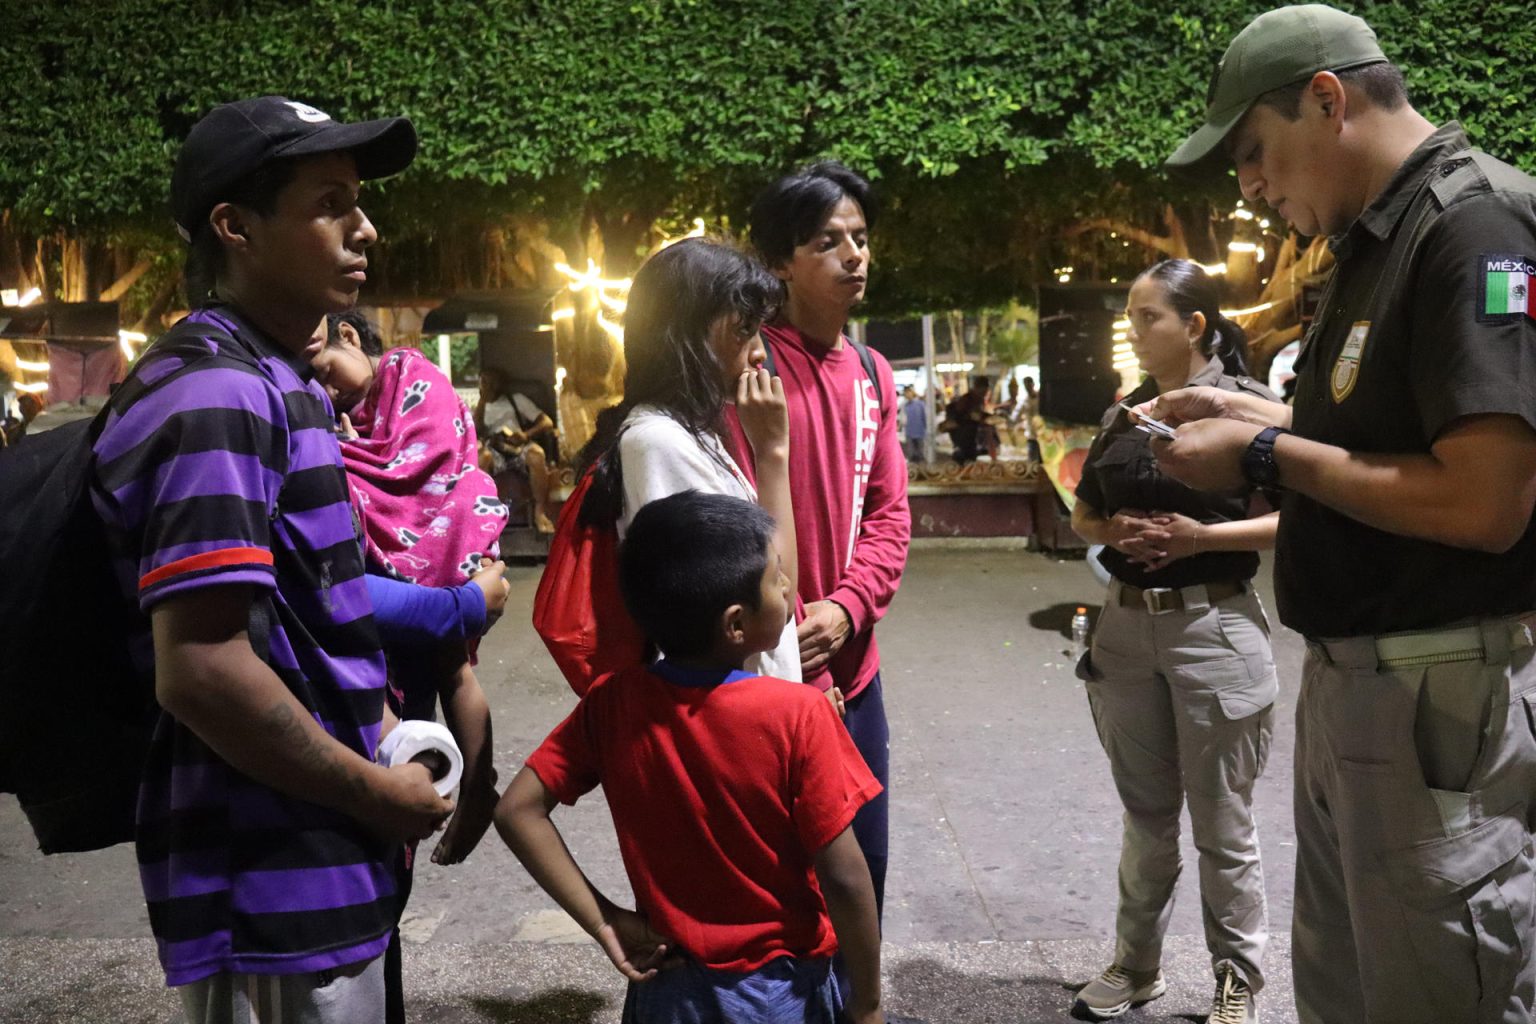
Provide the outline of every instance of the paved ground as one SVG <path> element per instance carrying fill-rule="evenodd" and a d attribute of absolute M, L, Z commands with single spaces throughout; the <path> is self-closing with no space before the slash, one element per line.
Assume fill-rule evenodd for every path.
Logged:
<path fill-rule="evenodd" d="M 1065 633 L 1073 605 L 1097 606 L 1103 595 L 1084 564 L 1024 551 L 943 547 L 914 550 L 902 593 L 880 632 L 893 737 L 893 847 L 886 913 L 886 972 L 890 1010 L 945 1024 L 1066 1020 L 1072 992 L 1109 960 L 1119 833 L 1118 808 L 1079 683 L 1071 675 Z M 448 870 L 423 862 L 404 931 L 408 998 L 417 1021 L 591 1024 L 618 1020 L 622 981 L 491 836 L 468 863 Z M 176 1001 L 161 985 L 128 847 L 57 859 L 37 856 L 13 798 L 0 797 L 0 1022 L 165 1021 L 176 1019 Z M 1270 983 L 1261 1004 L 1268 1023 L 1293 1021 L 1287 953 L 1294 851 L 1289 807 L 1294 706 L 1302 644 L 1294 633 L 1276 629 L 1282 684 L 1271 763 L 1257 794 L 1274 940 L 1267 961 Z M 484 647 L 481 676 L 494 708 L 499 769 L 505 779 L 574 700 L 521 613 L 499 625 Z M 1165 963 L 1171 987 L 1167 997 L 1123 1018 L 1128 1021 L 1199 1020 L 1208 1009 L 1212 982 L 1200 930 L 1193 855 L 1186 838 L 1186 871 Z M 628 893 L 601 799 L 556 815 L 573 848 L 597 884 L 614 895 Z M 537 569 L 513 568 L 513 604 L 526 609 L 537 581 Z"/>

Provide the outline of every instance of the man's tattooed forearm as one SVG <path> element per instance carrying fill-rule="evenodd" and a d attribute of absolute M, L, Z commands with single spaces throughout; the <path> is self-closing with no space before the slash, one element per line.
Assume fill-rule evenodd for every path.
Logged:
<path fill-rule="evenodd" d="M 321 772 L 324 780 L 318 788 L 325 790 L 335 789 L 348 802 L 356 806 L 368 795 L 368 785 L 363 773 L 350 763 L 354 759 L 337 757 L 333 746 L 325 743 L 314 731 L 308 728 L 289 703 L 280 701 L 269 708 L 262 718 L 263 731 L 269 732 L 278 747 L 294 752 L 296 761 L 313 766 Z"/>

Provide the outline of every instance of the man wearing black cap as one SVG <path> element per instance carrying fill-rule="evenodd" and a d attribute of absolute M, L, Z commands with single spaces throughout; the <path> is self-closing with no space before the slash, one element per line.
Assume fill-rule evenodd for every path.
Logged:
<path fill-rule="evenodd" d="M 113 413 L 96 440 L 92 496 L 114 542 L 121 579 L 144 613 L 146 663 L 163 709 L 141 786 L 136 840 L 140 874 L 162 964 L 192 1023 L 287 1019 L 340 1024 L 384 1019 L 383 953 L 395 922 L 394 844 L 431 834 L 452 810 L 421 765 L 386 768 L 374 762 L 383 715 L 385 674 L 328 401 L 311 378 L 305 351 L 316 322 L 355 303 L 376 233 L 357 203 L 360 180 L 402 171 L 416 153 L 415 129 L 404 118 L 344 125 L 306 104 L 265 96 L 218 107 L 195 125 L 177 160 L 172 183 L 172 212 L 204 282 L 190 292 L 195 311 L 147 351 L 112 401 Z"/>
<path fill-rule="evenodd" d="M 1293 952 L 1298 1013 L 1306 1022 L 1529 1022 L 1536 999 L 1536 899 L 1529 828 L 1536 801 L 1536 679 L 1532 642 L 1536 596 L 1536 331 L 1528 281 L 1536 269 L 1536 180 L 1471 147 L 1459 124 L 1432 125 L 1408 104 L 1401 79 L 1364 21 L 1324 6 L 1307 4 L 1262 14 L 1231 42 L 1212 84 L 1206 123 L 1168 161 L 1173 167 L 1199 170 L 1230 159 L 1245 198 L 1266 201 L 1303 234 L 1328 233 L 1337 263 L 1303 347 L 1293 408 L 1202 389 L 1171 392 L 1140 411 L 1180 425 L 1175 441 L 1155 442 L 1164 469 L 1190 484 L 1216 489 L 1244 481 L 1285 488 L 1275 570 L 1280 616 L 1309 639 L 1297 720 L 1296 783 L 1297 868 Z"/>

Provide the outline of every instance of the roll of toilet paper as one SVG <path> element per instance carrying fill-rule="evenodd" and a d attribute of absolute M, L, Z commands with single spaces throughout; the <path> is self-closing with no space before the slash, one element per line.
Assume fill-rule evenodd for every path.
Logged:
<path fill-rule="evenodd" d="M 407 763 L 421 753 L 431 751 L 441 754 L 450 764 L 446 774 L 434 779 L 434 787 L 439 796 L 448 796 L 459 783 L 463 772 L 463 756 L 452 735 L 446 727 L 436 722 L 421 720 L 403 720 L 380 742 L 379 761 L 391 767 Z"/>

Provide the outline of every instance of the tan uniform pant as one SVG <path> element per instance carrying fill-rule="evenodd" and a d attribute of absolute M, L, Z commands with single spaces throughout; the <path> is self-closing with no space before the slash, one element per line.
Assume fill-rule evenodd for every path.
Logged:
<path fill-rule="evenodd" d="M 1097 729 L 1124 809 L 1115 962 L 1134 971 L 1158 967 L 1181 866 L 1179 839 L 1181 807 L 1187 800 L 1198 859 L 1203 923 L 1213 966 L 1228 962 L 1256 993 L 1263 985 L 1261 962 L 1268 935 L 1264 889 L 1251 792 L 1266 763 L 1272 731 L 1271 710 L 1278 688 L 1264 611 L 1251 589 L 1212 605 L 1154 615 L 1142 608 L 1119 606 L 1119 584 L 1113 582 L 1083 674 Z"/>
<path fill-rule="evenodd" d="M 1459 631 L 1310 643 L 1298 709 L 1295 796 L 1298 853 L 1293 931 L 1294 976 L 1299 1020 L 1324 1024 L 1466 1024 L 1530 1022 L 1536 985 L 1533 963 L 1536 923 L 1530 829 L 1536 786 L 1536 669 L 1528 626 L 1508 619 L 1490 620 Z"/>

